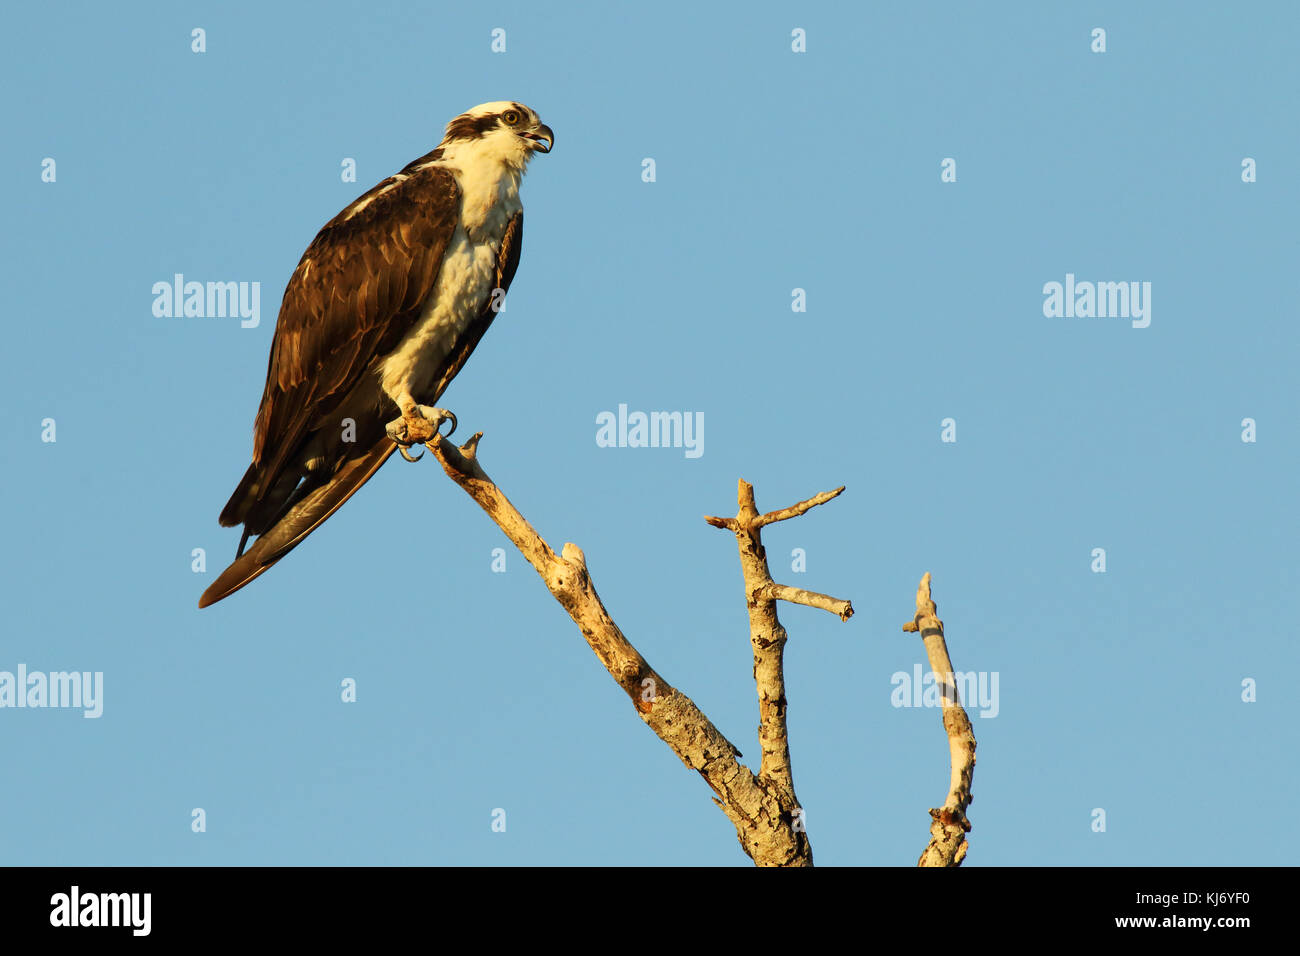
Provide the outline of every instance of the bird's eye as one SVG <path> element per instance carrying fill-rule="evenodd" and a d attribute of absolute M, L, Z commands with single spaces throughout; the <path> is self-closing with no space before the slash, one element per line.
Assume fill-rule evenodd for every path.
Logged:
<path fill-rule="evenodd" d="M 505 123 L 512 126 L 517 124 L 520 120 L 520 115 L 518 111 L 510 110 L 504 113 L 502 117 Z"/>

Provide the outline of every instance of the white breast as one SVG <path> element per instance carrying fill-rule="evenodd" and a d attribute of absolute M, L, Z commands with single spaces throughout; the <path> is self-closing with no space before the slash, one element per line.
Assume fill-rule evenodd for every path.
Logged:
<path fill-rule="evenodd" d="M 381 368 L 382 389 L 401 407 L 410 397 L 421 403 L 432 403 L 437 397 L 428 393 L 453 349 L 489 300 L 495 287 L 498 252 L 508 222 L 522 208 L 518 198 L 519 176 L 506 169 L 489 173 L 467 174 L 453 167 L 462 195 L 461 220 L 447 246 L 433 290 L 425 301 L 420 318 L 395 349 L 384 359 Z"/>

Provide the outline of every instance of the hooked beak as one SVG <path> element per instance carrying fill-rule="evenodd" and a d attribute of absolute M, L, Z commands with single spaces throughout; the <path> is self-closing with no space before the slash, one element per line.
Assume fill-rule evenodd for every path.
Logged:
<path fill-rule="evenodd" d="M 519 135 L 531 141 L 533 150 L 545 153 L 550 152 L 554 142 L 554 134 L 550 127 L 543 124 L 534 131 L 521 131 Z"/>

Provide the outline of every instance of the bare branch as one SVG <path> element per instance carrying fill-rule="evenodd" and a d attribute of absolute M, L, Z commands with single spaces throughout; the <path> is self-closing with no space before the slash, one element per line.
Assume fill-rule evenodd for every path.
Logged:
<path fill-rule="evenodd" d="M 576 624 L 606 669 L 628 695 L 644 722 L 691 768 L 699 772 L 717 796 L 714 801 L 734 824 L 743 849 L 759 865 L 812 865 L 812 855 L 794 788 L 789 748 L 783 658 L 787 633 L 777 618 L 776 601 L 782 600 L 828 611 L 846 620 L 854 614 L 851 602 L 773 582 L 759 532 L 765 525 L 795 517 L 838 496 L 845 488 L 825 492 L 790 507 L 759 515 L 751 484 L 738 482 L 738 512 L 734 518 L 705 516 L 709 524 L 736 534 L 748 605 L 760 715 L 761 766 L 757 776 L 738 762 L 739 752 L 692 702 L 651 668 L 613 622 L 595 590 L 582 549 L 568 542 L 558 557 L 480 467 L 476 450 L 483 433 L 476 433 L 459 449 L 443 436 L 428 445 L 448 475 L 470 495 L 517 546 Z M 966 854 L 976 744 L 971 723 L 959 699 L 952 666 L 926 572 L 917 591 L 915 616 L 902 629 L 922 635 L 931 667 L 942 688 L 943 722 L 949 739 L 951 771 L 949 794 L 942 808 L 931 809 L 931 840 L 918 862 L 919 867 L 959 866 Z"/>
<path fill-rule="evenodd" d="M 763 596 L 776 600 L 781 600 L 827 611 L 840 617 L 841 621 L 847 621 L 854 613 L 851 601 L 839 599 L 820 593 L 771 582 L 762 589 Z"/>
<path fill-rule="evenodd" d="M 634 704 L 641 719 L 673 750 L 686 766 L 698 771 L 716 795 L 715 802 L 732 822 L 744 851 L 760 866 L 811 866 L 811 848 L 793 812 L 797 807 L 781 789 L 759 779 L 738 760 L 739 752 L 685 694 L 675 689 L 649 665 L 612 620 L 593 586 L 584 554 L 576 545 L 566 544 L 558 557 L 487 475 L 476 458 L 480 432 L 459 448 L 441 435 L 427 444 L 446 472 L 489 515 L 537 571 L 550 592 L 578 626 L 594 653 Z"/>
<path fill-rule="evenodd" d="M 931 809 L 931 840 L 917 863 L 922 867 L 955 867 L 962 863 L 968 848 L 965 834 L 972 829 L 965 812 L 973 799 L 972 788 L 976 743 L 969 718 L 959 699 L 952 665 L 946 645 L 943 622 L 937 617 L 937 608 L 931 596 L 931 576 L 927 571 L 921 580 L 916 597 L 916 613 L 913 620 L 903 624 L 903 631 L 921 634 L 932 671 L 942 690 L 943 723 L 949 740 L 951 773 L 949 794 L 942 808 Z"/>
<path fill-rule="evenodd" d="M 813 497 L 786 508 L 770 512 L 759 516 L 755 521 L 756 527 L 760 528 L 772 523 L 800 516 L 812 508 L 825 503 L 836 497 L 845 490 L 845 486 L 841 486 L 831 491 L 820 493 Z"/>
<path fill-rule="evenodd" d="M 851 604 L 828 596 L 776 584 L 772 579 L 761 539 L 761 527 L 773 521 L 795 517 L 839 494 L 843 488 L 823 494 L 781 511 L 759 516 L 752 486 L 742 479 L 738 484 L 738 512 L 734 518 L 705 517 L 708 524 L 732 531 L 736 536 L 748 607 L 760 720 L 759 737 L 762 753 L 759 780 L 777 788 L 783 803 L 793 811 L 799 808 L 794 789 L 788 737 L 787 712 L 783 667 L 783 652 L 787 634 L 777 616 L 776 601 L 782 599 L 830 610 L 845 620 L 852 614 Z"/>

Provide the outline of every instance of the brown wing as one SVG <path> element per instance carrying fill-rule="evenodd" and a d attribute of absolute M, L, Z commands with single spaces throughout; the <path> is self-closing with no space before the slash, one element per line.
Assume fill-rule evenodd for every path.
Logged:
<path fill-rule="evenodd" d="M 372 476 L 397 447 L 385 434 L 373 444 L 365 454 L 346 461 L 341 468 L 290 505 L 286 512 L 217 578 L 201 597 L 199 607 L 207 607 L 241 588 L 262 574 L 324 522 Z M 436 391 L 427 401 L 435 401 L 465 363 L 496 315 L 493 305 L 502 296 L 492 296 L 470 327 L 438 379 Z M 496 275 L 498 289 L 508 290 L 519 263 L 522 241 L 522 212 L 510 220 L 498 252 Z"/>
<path fill-rule="evenodd" d="M 452 174 L 443 167 L 432 167 L 385 180 L 353 203 L 322 228 L 304 254 L 285 291 L 269 356 L 267 377 L 254 431 L 253 468 L 220 517 L 223 525 L 239 524 L 258 497 L 272 489 L 312 428 L 343 400 L 376 358 L 392 350 L 417 319 L 421 304 L 433 288 L 446 247 L 459 219 L 459 189 Z"/>

